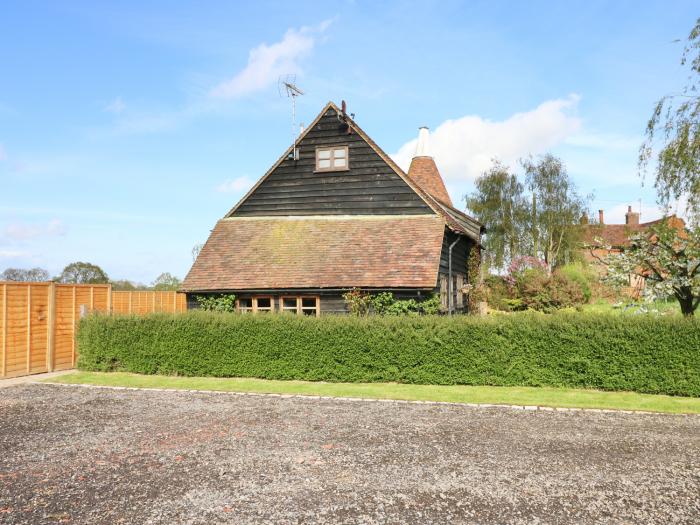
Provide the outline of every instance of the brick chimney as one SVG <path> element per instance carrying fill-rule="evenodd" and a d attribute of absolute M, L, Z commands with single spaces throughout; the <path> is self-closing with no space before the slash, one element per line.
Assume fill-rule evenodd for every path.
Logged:
<path fill-rule="evenodd" d="M 599 214 L 599 224 L 604 224 L 604 213 L 602 209 L 600 209 L 598 210 Z"/>
<path fill-rule="evenodd" d="M 625 219 L 626 225 L 639 225 L 640 221 L 640 214 L 632 211 L 632 207 L 628 205 L 628 210 L 626 214 L 625 215 Z"/>

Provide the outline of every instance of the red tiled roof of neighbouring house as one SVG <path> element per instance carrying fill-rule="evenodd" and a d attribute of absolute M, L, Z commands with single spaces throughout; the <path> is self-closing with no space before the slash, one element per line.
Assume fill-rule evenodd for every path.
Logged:
<path fill-rule="evenodd" d="M 646 231 L 650 227 L 658 224 L 667 219 L 671 227 L 681 229 L 685 227 L 685 222 L 680 218 L 672 214 L 671 216 L 653 221 L 639 224 L 595 224 L 585 225 L 583 231 L 582 240 L 585 244 L 594 245 L 601 244 L 604 246 L 610 246 L 614 248 L 624 248 L 630 246 L 630 237 L 637 233 Z M 596 239 L 600 239 L 602 243 L 597 242 Z"/>
<path fill-rule="evenodd" d="M 331 217 L 227 218 L 219 221 L 183 283 L 183 291 L 214 291 L 232 289 L 245 290 L 360 287 L 395 288 L 411 287 L 431 289 L 436 286 L 445 222 L 440 216 L 421 216 Z"/>

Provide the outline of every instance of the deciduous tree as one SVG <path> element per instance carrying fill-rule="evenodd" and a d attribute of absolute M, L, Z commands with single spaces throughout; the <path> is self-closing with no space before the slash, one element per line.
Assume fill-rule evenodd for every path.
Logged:
<path fill-rule="evenodd" d="M 66 266 L 61 273 L 55 280 L 62 283 L 83 284 L 98 284 L 109 283 L 109 279 L 105 271 L 98 266 L 88 262 L 75 262 Z"/>
<path fill-rule="evenodd" d="M 47 281 L 50 279 L 48 270 L 36 267 L 30 269 L 8 268 L 0 274 L 0 280 L 24 282 L 38 282 Z"/>
<path fill-rule="evenodd" d="M 629 286 L 629 275 L 638 275 L 645 279 L 644 295 L 649 301 L 661 298 L 673 297 L 678 301 L 683 316 L 692 317 L 700 304 L 700 228 L 696 227 L 688 230 L 680 230 L 671 226 L 665 221 L 645 232 L 632 236 L 630 247 L 623 252 L 606 256 L 603 260 L 608 267 L 607 275 L 603 279 L 609 283 L 619 286 Z"/>

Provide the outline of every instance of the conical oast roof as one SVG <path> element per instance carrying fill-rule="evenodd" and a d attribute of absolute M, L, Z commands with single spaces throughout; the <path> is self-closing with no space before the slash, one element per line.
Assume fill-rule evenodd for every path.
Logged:
<path fill-rule="evenodd" d="M 431 154 L 429 142 L 429 132 L 427 127 L 421 127 L 419 131 L 419 136 L 415 154 L 412 160 L 409 168 L 408 175 L 418 186 L 438 200 L 452 207 L 453 205 L 451 200 L 435 162 Z"/>

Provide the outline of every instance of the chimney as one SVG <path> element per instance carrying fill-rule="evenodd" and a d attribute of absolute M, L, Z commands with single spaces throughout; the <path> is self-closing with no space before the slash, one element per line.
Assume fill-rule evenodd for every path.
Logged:
<path fill-rule="evenodd" d="M 419 128 L 419 133 L 418 140 L 415 153 L 413 158 L 420 157 L 432 157 L 430 149 L 430 145 L 429 128 L 425 126 Z"/>
<path fill-rule="evenodd" d="M 628 205 L 628 210 L 626 214 L 625 215 L 625 221 L 626 225 L 639 225 L 640 221 L 640 214 L 632 211 L 632 207 Z"/>
<path fill-rule="evenodd" d="M 600 209 L 598 210 L 599 214 L 599 224 L 604 224 L 604 213 L 602 209 Z"/>

